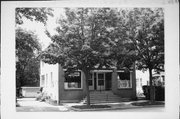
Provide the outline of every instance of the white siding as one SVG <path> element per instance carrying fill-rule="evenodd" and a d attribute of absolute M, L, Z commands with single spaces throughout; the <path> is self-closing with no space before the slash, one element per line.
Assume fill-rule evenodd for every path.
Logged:
<path fill-rule="evenodd" d="M 47 95 L 51 97 L 51 99 L 56 100 L 58 100 L 58 70 L 59 64 L 51 64 L 43 63 L 41 60 L 40 69 L 40 86 L 45 88 L 44 89 L 44 90 L 47 94 Z M 45 77 L 45 79 L 44 83 L 45 83 L 43 86 L 43 82 L 42 78 L 43 74 Z"/>

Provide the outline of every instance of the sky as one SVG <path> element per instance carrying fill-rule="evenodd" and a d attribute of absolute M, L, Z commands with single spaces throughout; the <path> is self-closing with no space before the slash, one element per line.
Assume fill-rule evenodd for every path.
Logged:
<path fill-rule="evenodd" d="M 46 28 L 47 28 L 47 29 L 51 34 L 51 35 L 55 34 L 55 28 L 59 25 L 57 24 L 56 23 L 57 19 L 62 15 L 64 14 L 64 12 L 62 8 L 52 8 L 55 10 L 53 11 L 54 17 L 49 16 L 48 19 L 46 27 L 45 25 L 44 27 L 43 23 L 35 21 L 26 20 L 28 19 L 24 18 L 23 21 L 24 23 L 21 25 L 20 26 L 21 28 L 32 31 L 36 34 L 42 47 L 42 50 L 44 50 L 51 42 L 50 38 L 46 36 L 46 34 L 44 32 Z"/>

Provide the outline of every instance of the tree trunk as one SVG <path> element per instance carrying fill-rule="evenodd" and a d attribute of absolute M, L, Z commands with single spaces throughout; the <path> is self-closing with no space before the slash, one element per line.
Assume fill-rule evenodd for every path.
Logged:
<path fill-rule="evenodd" d="M 152 104 L 155 100 L 155 95 L 154 92 L 155 94 L 154 89 L 152 76 L 152 70 L 153 69 L 149 68 L 149 72 L 150 84 L 150 101 Z"/>
<path fill-rule="evenodd" d="M 88 81 L 90 77 L 90 72 L 86 70 L 82 71 L 85 73 L 85 81 L 86 85 L 85 88 L 86 86 L 86 90 L 87 102 L 87 106 L 90 107 L 90 99 L 89 86 Z"/>

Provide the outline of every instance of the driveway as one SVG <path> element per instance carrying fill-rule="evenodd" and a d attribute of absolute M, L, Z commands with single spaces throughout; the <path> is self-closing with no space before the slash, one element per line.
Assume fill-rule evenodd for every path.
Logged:
<path fill-rule="evenodd" d="M 35 98 L 20 98 L 22 99 L 18 99 L 18 103 L 19 105 L 20 106 L 16 107 L 16 111 L 19 112 L 61 112 L 72 111 L 70 110 L 64 106 L 54 106 L 49 104 L 45 102 L 36 101 Z"/>

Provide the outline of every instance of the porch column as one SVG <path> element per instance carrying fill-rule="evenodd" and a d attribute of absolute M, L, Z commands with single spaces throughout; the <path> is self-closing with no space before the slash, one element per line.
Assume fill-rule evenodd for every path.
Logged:
<path fill-rule="evenodd" d="M 135 100 L 136 96 L 136 75 L 135 62 L 133 63 L 133 67 L 132 80 L 132 85 L 133 93 L 132 98 L 134 98 Z"/>
<path fill-rule="evenodd" d="M 117 68 L 113 69 L 112 76 L 112 92 L 115 93 L 117 92 L 117 82 L 118 84 L 117 79 L 117 69 L 115 69 Z"/>

